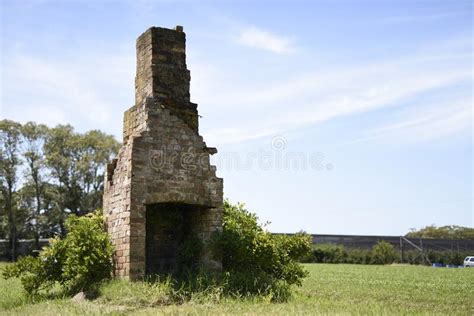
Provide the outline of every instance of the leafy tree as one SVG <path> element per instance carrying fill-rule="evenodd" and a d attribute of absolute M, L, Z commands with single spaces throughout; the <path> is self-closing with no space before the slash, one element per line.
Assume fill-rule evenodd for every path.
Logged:
<path fill-rule="evenodd" d="M 120 144 L 111 136 L 97 130 L 90 131 L 83 134 L 76 133 L 71 125 L 59 125 L 53 128 L 40 124 L 29 122 L 23 125 L 9 120 L 1 120 L 0 128 L 0 238 L 9 238 L 11 259 L 15 260 L 17 255 L 16 242 L 19 238 L 34 238 L 35 248 L 39 249 L 39 239 L 66 233 L 65 220 L 69 214 L 83 215 L 101 207 L 105 165 L 118 150 Z"/>
<path fill-rule="evenodd" d="M 42 201 L 44 197 L 45 183 L 45 158 L 43 150 L 43 146 L 48 130 L 47 126 L 41 124 L 37 124 L 33 122 L 29 122 L 22 126 L 21 131 L 23 142 L 23 148 L 22 155 L 26 162 L 26 178 L 27 182 L 24 187 L 24 201 L 28 206 L 31 211 L 30 221 L 35 243 L 35 249 L 39 249 L 39 240 L 41 232 L 40 218 L 42 210 Z"/>
<path fill-rule="evenodd" d="M 474 239 L 474 228 L 452 225 L 437 227 L 434 225 L 430 225 L 418 230 L 413 229 L 405 236 L 410 237 L 422 238 L 441 239 Z"/>
<path fill-rule="evenodd" d="M 8 223 L 7 221 L 5 203 L 5 198 L 3 188 L 3 183 L 0 189 L 0 235 L 0 239 L 4 239 L 7 238 Z"/>
<path fill-rule="evenodd" d="M 20 124 L 9 120 L 2 120 L 0 123 L 0 172 L 1 190 L 3 198 L 5 212 L 8 219 L 9 243 L 11 259 L 12 261 L 16 260 L 17 251 L 16 246 L 18 237 L 17 234 L 17 224 L 16 211 L 14 203 L 14 198 L 17 181 L 17 170 L 21 164 L 21 160 L 19 156 L 20 145 L 21 141 L 20 136 Z"/>
<path fill-rule="evenodd" d="M 67 216 L 67 212 L 77 213 L 81 197 L 79 187 L 77 183 L 79 177 L 74 166 L 79 161 L 78 148 L 78 137 L 74 132 L 73 126 L 67 125 L 59 125 L 49 130 L 44 146 L 44 150 L 46 158 L 46 163 L 50 171 L 53 182 L 56 188 L 53 200 L 55 202 L 53 206 L 56 220 L 62 235 L 66 233 L 64 224 Z"/>
<path fill-rule="evenodd" d="M 75 133 L 71 125 L 59 125 L 49 130 L 44 147 L 46 162 L 51 174 L 55 187 L 53 200 L 55 203 L 52 210 L 53 218 L 57 221 L 61 234 L 65 234 L 64 220 L 69 213 L 80 216 L 88 213 L 101 206 L 105 165 L 118 151 L 120 145 L 112 136 L 96 130 L 90 131 L 84 134 Z"/>
<path fill-rule="evenodd" d="M 80 136 L 79 140 L 80 154 L 80 158 L 77 165 L 78 173 L 80 176 L 78 183 L 80 187 L 82 195 L 79 208 L 77 215 L 81 215 L 101 207 L 102 201 L 102 196 L 105 166 L 109 162 L 111 157 L 117 153 L 119 148 L 119 143 L 111 136 L 97 130 L 92 130 Z"/>

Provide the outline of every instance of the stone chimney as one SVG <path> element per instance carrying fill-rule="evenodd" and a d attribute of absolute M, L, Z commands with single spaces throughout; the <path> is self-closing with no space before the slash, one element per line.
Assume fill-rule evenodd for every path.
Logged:
<path fill-rule="evenodd" d="M 215 175 L 216 168 L 209 163 L 209 155 L 217 152 L 215 148 L 208 148 L 198 132 L 198 118 L 197 105 L 190 102 L 190 73 L 186 66 L 185 35 L 181 26 L 177 26 L 175 30 L 156 27 L 151 27 L 137 39 L 137 72 L 135 80 L 135 105 L 124 113 L 124 143 L 117 158 L 108 165 L 104 194 L 104 211 L 108 229 L 115 247 L 116 276 L 136 279 L 148 274 L 174 273 L 180 269 L 178 260 L 179 252 L 188 241 L 199 240 L 203 247 L 190 265 L 203 267 L 213 270 L 219 270 L 222 264 L 213 257 L 208 248 L 208 243 L 212 233 L 221 229 L 221 218 L 223 199 L 223 181 Z"/>
<path fill-rule="evenodd" d="M 136 104 L 140 104 L 145 98 L 150 97 L 154 98 L 170 109 L 193 129 L 198 132 L 197 105 L 190 102 L 190 73 L 186 65 L 185 45 L 186 37 L 181 26 L 177 26 L 175 30 L 155 27 L 150 28 L 137 39 L 137 74 L 135 80 L 135 84 Z"/>

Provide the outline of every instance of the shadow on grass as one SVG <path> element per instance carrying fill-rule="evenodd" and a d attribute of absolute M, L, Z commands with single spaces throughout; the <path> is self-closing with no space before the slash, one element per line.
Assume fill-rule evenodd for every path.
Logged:
<path fill-rule="evenodd" d="M 95 302 L 103 304 L 126 307 L 129 312 L 131 309 L 150 308 L 164 306 L 189 304 L 204 305 L 225 304 L 229 302 L 244 301 L 255 303 L 259 302 L 272 303 L 280 303 L 287 302 L 291 295 L 287 293 L 242 293 L 229 287 L 225 277 L 221 276 L 211 275 L 204 272 L 182 275 L 177 277 L 172 275 L 159 275 L 149 276 L 139 281 L 130 282 L 125 280 L 115 279 L 102 283 L 99 289 L 99 294 Z"/>
<path fill-rule="evenodd" d="M 275 300 L 273 295 L 258 293 L 241 293 L 230 288 L 224 275 L 215 275 L 200 271 L 178 275 L 158 275 L 148 276 L 138 281 L 130 281 L 118 279 L 105 280 L 92 287 L 76 296 L 77 293 L 69 293 L 62 289 L 58 283 L 53 288 L 29 295 L 22 287 L 18 278 L 11 279 L 7 282 L 15 285 L 15 290 L 8 298 L 0 299 L 0 305 L 3 310 L 10 310 L 23 305 L 33 305 L 48 301 L 64 301 L 73 303 L 91 302 L 99 308 L 104 307 L 113 311 L 132 312 L 140 309 L 174 305 L 178 306 L 186 303 L 197 304 L 221 304 L 231 301 L 244 301 L 277 303 L 283 300 Z M 9 284 L 3 284 L 5 288 Z"/>
<path fill-rule="evenodd" d="M 180 305 L 186 302 L 205 303 L 218 303 L 224 296 L 224 291 L 225 287 L 220 278 L 217 278 L 204 273 L 190 274 L 185 276 L 161 275 L 148 276 L 140 281 L 128 282 L 130 281 L 115 279 L 104 282 L 100 285 L 96 301 L 118 305 L 148 307 L 172 305 Z"/>

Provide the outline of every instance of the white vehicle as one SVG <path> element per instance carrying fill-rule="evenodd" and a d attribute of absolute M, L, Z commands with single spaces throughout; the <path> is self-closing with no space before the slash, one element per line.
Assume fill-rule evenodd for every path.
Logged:
<path fill-rule="evenodd" d="M 464 267 L 474 267 L 474 256 L 469 256 L 464 259 Z"/>

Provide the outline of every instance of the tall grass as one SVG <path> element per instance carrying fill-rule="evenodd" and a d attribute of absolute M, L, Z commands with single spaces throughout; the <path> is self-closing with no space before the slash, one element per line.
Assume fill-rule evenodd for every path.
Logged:
<path fill-rule="evenodd" d="M 169 278 L 131 282 L 120 280 L 113 280 L 101 284 L 97 299 L 78 302 L 57 294 L 48 298 L 28 299 L 17 279 L 6 280 L 0 279 L 0 314 L 49 315 L 133 314 L 144 315 L 171 314 L 199 314 L 300 315 L 338 314 L 375 315 L 398 315 L 402 314 L 419 315 L 474 315 L 474 309 L 474 269 L 456 269 L 401 265 L 388 266 L 333 264 L 308 264 L 309 277 L 303 281 L 303 287 L 297 289 L 294 296 L 287 302 L 274 304 L 271 295 L 262 297 L 254 296 L 228 295 L 204 278 L 191 283 L 184 280 L 177 282 Z"/>
<path fill-rule="evenodd" d="M 140 282 L 130 282 L 123 280 L 113 280 L 105 282 L 100 286 L 99 293 L 97 301 L 101 303 L 109 303 L 117 305 L 124 305 L 138 307 L 151 307 L 171 305 L 180 305 L 189 302 L 199 304 L 210 303 L 215 304 L 222 300 L 224 296 L 224 290 L 223 286 L 204 274 L 198 275 L 185 280 L 177 280 L 170 277 L 154 278 L 148 278 Z"/>

